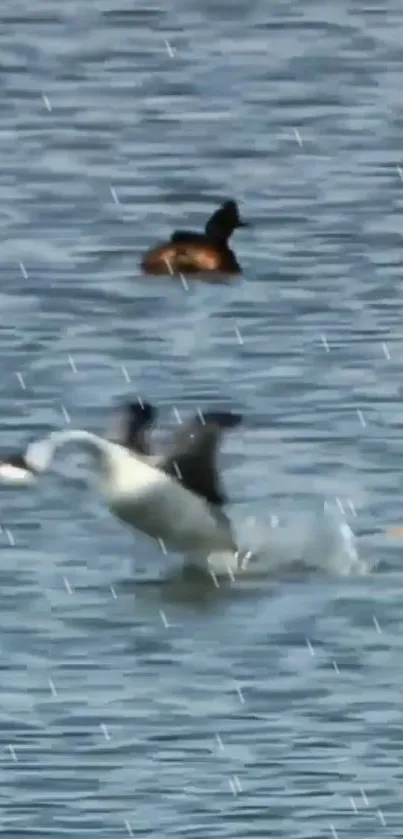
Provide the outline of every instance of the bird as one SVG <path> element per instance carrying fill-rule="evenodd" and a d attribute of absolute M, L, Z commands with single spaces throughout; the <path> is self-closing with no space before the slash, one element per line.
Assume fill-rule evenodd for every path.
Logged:
<path fill-rule="evenodd" d="M 99 474 L 99 488 L 112 514 L 126 524 L 156 540 L 167 548 L 195 558 L 195 564 L 199 564 L 199 555 L 206 561 L 213 552 L 224 553 L 224 562 L 236 562 L 237 548 L 230 522 L 223 509 L 227 500 L 221 485 L 216 462 L 218 448 L 224 433 L 234 429 L 242 423 L 243 417 L 239 413 L 211 410 L 195 416 L 175 433 L 165 451 L 148 455 L 144 433 L 156 416 L 156 409 L 148 402 L 140 409 L 129 402 L 121 413 L 133 422 L 125 424 L 126 436 L 121 434 L 119 443 L 84 430 L 56 431 L 44 438 L 30 443 L 24 454 L 19 455 L 34 480 L 49 468 L 56 453 L 63 446 L 75 443 L 92 455 Z"/>
<path fill-rule="evenodd" d="M 225 201 L 211 216 L 206 223 L 204 233 L 185 230 L 176 230 L 171 236 L 170 240 L 159 244 L 149 250 L 143 258 L 141 266 L 144 273 L 158 275 L 178 275 L 182 274 L 191 275 L 203 274 L 210 279 L 223 276 L 241 274 L 241 268 L 233 251 L 229 248 L 228 241 L 235 229 L 249 226 L 248 222 L 241 219 L 237 203 L 233 199 Z"/>
<path fill-rule="evenodd" d="M 138 401 L 136 402 L 126 402 L 117 412 L 110 436 L 111 440 L 116 442 L 130 451 L 134 451 L 141 455 L 151 454 L 151 446 L 148 434 L 149 429 L 155 421 L 157 413 L 155 408 L 147 402 Z M 5 485 L 25 487 L 29 487 L 36 483 L 41 471 L 36 469 L 29 459 L 29 453 L 30 447 L 28 446 L 26 452 L 22 451 L 4 454 L 0 458 L 0 485 Z"/>

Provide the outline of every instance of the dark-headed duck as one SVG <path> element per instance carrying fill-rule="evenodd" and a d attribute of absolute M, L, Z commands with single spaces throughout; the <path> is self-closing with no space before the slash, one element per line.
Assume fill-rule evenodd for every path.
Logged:
<path fill-rule="evenodd" d="M 235 229 L 249 225 L 240 218 L 238 207 L 235 201 L 228 200 L 209 218 L 206 224 L 204 233 L 182 230 L 176 230 L 169 241 L 160 244 L 148 251 L 142 261 L 142 268 L 145 273 L 157 275 L 202 274 L 241 274 L 241 269 L 233 252 L 228 245 L 228 241 Z"/>

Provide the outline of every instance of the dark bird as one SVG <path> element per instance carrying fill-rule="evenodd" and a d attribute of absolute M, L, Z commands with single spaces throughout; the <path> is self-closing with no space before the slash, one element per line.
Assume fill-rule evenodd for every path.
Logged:
<path fill-rule="evenodd" d="M 234 253 L 229 247 L 228 242 L 235 229 L 250 226 L 241 219 L 236 201 L 228 200 L 209 218 L 206 224 L 204 233 L 185 230 L 175 230 L 170 240 L 157 245 L 146 253 L 142 261 L 142 268 L 145 273 L 157 275 L 201 274 L 212 275 L 235 275 L 241 273 L 241 268 Z"/>

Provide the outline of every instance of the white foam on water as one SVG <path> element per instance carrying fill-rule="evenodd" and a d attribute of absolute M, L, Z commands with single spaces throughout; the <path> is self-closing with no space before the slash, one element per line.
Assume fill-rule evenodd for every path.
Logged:
<path fill-rule="evenodd" d="M 338 576 L 361 576 L 371 572 L 372 564 L 359 556 L 355 535 L 345 515 L 335 503 L 325 502 L 320 511 L 306 511 L 292 516 L 285 522 L 279 521 L 276 516 L 271 516 L 268 521 L 246 520 L 238 530 L 238 543 L 240 547 L 238 555 L 227 552 L 210 554 L 208 558 L 209 569 L 218 576 L 228 574 L 228 566 L 237 579 L 242 578 L 283 576 L 295 572 L 302 573 L 315 572 Z"/>

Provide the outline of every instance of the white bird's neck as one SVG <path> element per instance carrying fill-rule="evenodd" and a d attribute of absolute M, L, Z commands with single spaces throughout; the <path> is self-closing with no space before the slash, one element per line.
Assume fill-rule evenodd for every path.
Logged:
<path fill-rule="evenodd" d="M 39 473 L 49 468 L 58 449 L 69 444 L 79 444 L 81 448 L 88 451 L 94 458 L 100 471 L 105 477 L 110 471 L 114 461 L 118 455 L 121 447 L 87 431 L 81 430 L 70 430 L 59 432 L 54 432 L 44 439 L 36 441 L 29 445 L 26 454 L 26 459 L 29 466 Z"/>

